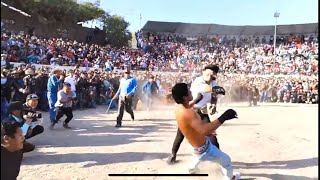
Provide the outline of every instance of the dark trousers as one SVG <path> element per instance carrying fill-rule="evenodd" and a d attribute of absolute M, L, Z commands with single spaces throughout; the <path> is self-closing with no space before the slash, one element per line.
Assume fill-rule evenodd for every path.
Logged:
<path fill-rule="evenodd" d="M 85 102 L 84 96 L 84 92 L 81 90 L 77 90 L 76 92 L 78 101 L 77 102 L 79 103 L 77 103 L 81 111 L 84 107 L 84 102 L 85 104 L 84 100 Z"/>
<path fill-rule="evenodd" d="M 27 135 L 24 137 L 27 139 L 31 138 L 37 135 L 42 133 L 44 131 L 44 127 L 40 125 L 36 125 L 32 130 L 31 136 L 30 134 L 29 136 Z"/>
<path fill-rule="evenodd" d="M 68 124 L 72 119 L 73 118 L 72 107 L 56 107 L 56 114 L 55 123 L 57 123 L 63 115 L 66 115 L 67 117 L 64 122 L 64 123 Z"/>
<path fill-rule="evenodd" d="M 132 108 L 132 98 L 121 98 L 120 96 L 119 100 L 118 111 L 119 113 L 117 117 L 117 124 L 122 124 L 122 120 L 124 112 L 124 109 L 129 113 L 132 119 L 134 119 L 134 114 Z"/>
<path fill-rule="evenodd" d="M 184 139 L 184 136 L 179 128 L 178 128 L 177 132 L 173 145 L 172 150 L 172 154 L 176 155 L 179 149 L 181 144 Z M 199 109 L 197 113 L 200 115 L 202 121 L 206 122 L 204 123 L 209 123 L 211 122 L 209 118 L 208 114 L 204 114 L 200 112 L 200 111 Z M 213 144 L 214 145 L 218 148 L 219 148 L 219 144 L 217 139 L 216 136 L 211 136 L 211 141 Z"/>
<path fill-rule="evenodd" d="M 48 104 L 47 91 L 41 91 L 36 93 L 40 99 L 39 98 L 39 102 L 38 107 L 41 109 L 39 110 L 47 111 L 49 109 Z"/>

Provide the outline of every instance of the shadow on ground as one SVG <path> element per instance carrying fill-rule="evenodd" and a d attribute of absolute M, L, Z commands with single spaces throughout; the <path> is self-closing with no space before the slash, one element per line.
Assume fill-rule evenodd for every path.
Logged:
<path fill-rule="evenodd" d="M 318 166 L 318 157 L 314 157 L 312 158 L 295 160 L 281 161 L 265 161 L 258 163 L 251 163 L 237 162 L 233 162 L 233 164 L 234 168 L 253 169 L 293 169 L 304 168 L 309 167 Z"/>
<path fill-rule="evenodd" d="M 233 167 L 236 169 L 296 169 L 309 167 L 318 166 L 318 157 L 314 157 L 312 158 L 295 160 L 281 161 L 265 161 L 258 163 L 251 163 L 237 162 L 233 162 Z M 258 179 L 262 177 L 267 178 L 274 180 L 315 180 L 319 178 L 312 178 L 304 176 L 300 176 L 281 174 L 262 174 L 256 173 L 258 174 L 252 173 L 241 173 L 241 177 L 242 176 L 254 177 Z"/>
<path fill-rule="evenodd" d="M 156 120 L 151 120 L 148 124 L 143 126 L 139 126 L 139 122 L 134 122 L 131 124 L 126 126 L 124 121 L 124 126 L 120 128 L 116 128 L 113 126 L 106 125 L 102 126 L 97 126 L 97 122 L 104 121 L 88 121 L 84 120 L 78 121 L 76 120 L 72 123 L 70 123 L 74 128 L 70 130 L 63 129 L 60 123 L 56 125 L 55 130 L 51 130 L 45 129 L 45 133 L 50 133 L 44 138 L 40 138 L 40 137 L 35 140 L 31 139 L 30 142 L 33 143 L 38 146 L 51 147 L 64 147 L 103 146 L 110 146 L 123 145 L 132 143 L 137 142 L 162 142 L 159 140 L 155 140 L 151 133 L 156 133 L 176 131 L 176 127 L 171 124 L 162 122 L 151 122 Z M 142 138 L 145 140 L 138 140 L 138 138 Z M 134 123 L 138 124 L 136 127 Z"/>
<path fill-rule="evenodd" d="M 104 165 L 117 163 L 121 163 L 136 162 L 152 160 L 158 159 L 162 159 L 168 157 L 169 153 L 155 153 L 135 152 L 126 152 L 122 153 L 80 153 L 58 154 L 39 154 L 35 156 L 26 158 L 23 162 L 23 165 L 28 165 L 51 164 L 74 163 L 85 163 L 83 167 L 89 167 L 99 165 Z M 41 159 L 41 161 L 38 160 Z"/>
<path fill-rule="evenodd" d="M 245 176 L 254 177 L 256 178 L 241 178 L 241 180 L 247 180 L 252 179 L 259 180 L 259 178 L 268 178 L 272 180 L 318 180 L 318 178 L 312 178 L 304 176 L 287 175 L 279 174 L 248 174 L 242 173 L 241 176 Z"/>

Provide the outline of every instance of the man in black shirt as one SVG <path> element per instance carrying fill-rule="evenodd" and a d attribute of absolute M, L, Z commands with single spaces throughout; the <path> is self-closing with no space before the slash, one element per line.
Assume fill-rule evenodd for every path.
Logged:
<path fill-rule="evenodd" d="M 18 175 L 19 175 L 20 169 L 21 164 L 23 156 L 23 151 L 22 153 L 24 137 L 21 129 L 19 123 L 15 122 L 4 122 L 2 123 L 1 124 L 1 179 L 8 180 L 16 180 Z"/>

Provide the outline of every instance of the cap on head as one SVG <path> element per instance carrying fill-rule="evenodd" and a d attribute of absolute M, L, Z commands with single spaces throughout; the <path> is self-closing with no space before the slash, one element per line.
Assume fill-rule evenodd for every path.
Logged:
<path fill-rule="evenodd" d="M 26 101 L 37 99 L 39 99 L 37 95 L 35 94 L 29 94 L 26 99 Z"/>

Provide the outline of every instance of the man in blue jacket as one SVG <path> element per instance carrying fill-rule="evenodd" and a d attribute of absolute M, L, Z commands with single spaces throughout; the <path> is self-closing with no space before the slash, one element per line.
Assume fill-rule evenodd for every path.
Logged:
<path fill-rule="evenodd" d="M 48 90 L 47 94 L 49 105 L 50 110 L 49 112 L 49 116 L 51 123 L 51 124 L 55 122 L 55 118 L 56 114 L 55 109 L 55 104 L 57 100 L 57 94 L 60 89 L 59 88 L 59 87 L 62 82 L 64 78 L 64 77 L 62 74 L 63 71 L 61 69 L 57 68 L 56 67 L 53 71 L 53 75 L 50 76 L 48 80 L 47 86 L 47 90 Z"/>
<path fill-rule="evenodd" d="M 150 75 L 149 80 L 145 82 L 142 88 L 142 93 L 144 94 L 146 99 L 145 100 L 147 108 L 148 112 L 149 110 L 152 106 L 153 100 L 157 95 L 159 90 L 159 88 L 155 80 L 155 77 L 152 75 Z"/>
<path fill-rule="evenodd" d="M 120 86 L 113 99 L 114 101 L 119 95 L 119 103 L 118 107 L 119 113 L 117 119 L 117 123 L 115 127 L 121 127 L 122 125 L 122 121 L 124 110 L 125 109 L 130 115 L 133 122 L 134 120 L 134 114 L 132 108 L 132 99 L 136 92 L 137 88 L 137 80 L 130 76 L 130 72 L 127 68 L 124 73 L 124 78 L 120 80 Z"/>

